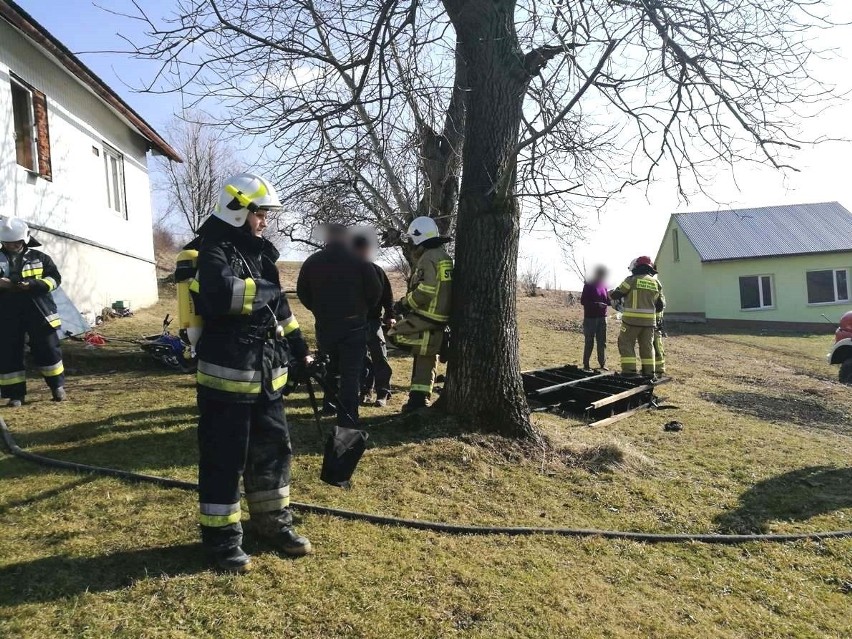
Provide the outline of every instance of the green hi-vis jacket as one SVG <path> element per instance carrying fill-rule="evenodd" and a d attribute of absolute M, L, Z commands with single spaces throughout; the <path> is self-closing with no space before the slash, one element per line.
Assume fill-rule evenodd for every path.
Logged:
<path fill-rule="evenodd" d="M 448 324 L 450 317 L 453 261 L 443 246 L 439 246 L 425 251 L 418 261 L 409 282 L 406 302 L 413 313 L 439 324 Z"/>
<path fill-rule="evenodd" d="M 662 312 L 666 306 L 661 283 L 649 274 L 630 276 L 612 292 L 613 299 L 623 299 L 624 303 L 622 318 L 623 323 L 634 326 L 643 326 L 652 327 L 656 325 L 657 314 Z"/>
<path fill-rule="evenodd" d="M 51 294 L 61 283 L 61 276 L 53 260 L 43 252 L 27 247 L 17 260 L 0 250 L 0 277 L 6 277 L 16 283 L 25 282 L 30 283 L 30 289 L 26 292 L 4 293 L 0 305 L 0 319 L 5 315 L 16 315 L 33 305 L 51 328 L 57 329 L 61 328 L 61 319 L 57 312 L 57 306 Z"/>

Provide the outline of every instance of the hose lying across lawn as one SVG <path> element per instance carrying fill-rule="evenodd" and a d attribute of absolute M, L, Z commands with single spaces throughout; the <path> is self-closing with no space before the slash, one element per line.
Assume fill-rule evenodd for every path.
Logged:
<path fill-rule="evenodd" d="M 554 535 L 570 537 L 596 537 L 654 543 L 674 543 L 695 542 L 717 544 L 734 544 L 750 542 L 787 542 L 807 540 L 821 540 L 852 537 L 852 530 L 783 534 L 668 534 L 555 527 L 501 527 L 455 524 L 408 519 L 339 509 L 323 506 L 293 502 L 290 507 L 302 512 L 336 517 L 349 520 L 363 521 L 374 524 L 407 528 L 448 534 L 525 536 L 530 535 Z M 44 466 L 153 484 L 163 487 L 197 491 L 197 483 L 115 469 L 95 466 L 55 459 L 25 451 L 18 446 L 4 421 L 0 417 L 0 434 L 6 446 L 12 455 Z"/>

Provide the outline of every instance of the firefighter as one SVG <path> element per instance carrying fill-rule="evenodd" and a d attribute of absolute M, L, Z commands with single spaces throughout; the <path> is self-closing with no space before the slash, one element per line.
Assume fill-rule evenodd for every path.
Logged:
<path fill-rule="evenodd" d="M 311 543 L 294 530 L 290 507 L 291 442 L 281 394 L 288 375 L 288 362 L 294 360 L 310 366 L 309 350 L 282 291 L 276 263 L 280 253 L 262 236 L 268 212 L 280 209 L 281 204 L 273 186 L 261 176 L 241 173 L 227 180 L 215 210 L 199 230 L 197 274 L 189 289 L 205 324 L 197 345 L 198 367 L 197 375 L 200 521 L 202 542 L 217 568 L 231 572 L 246 572 L 251 566 L 250 557 L 242 550 L 240 479 L 242 475 L 253 531 L 286 555 L 299 556 L 311 553 Z"/>
<path fill-rule="evenodd" d="M 657 318 L 657 314 L 664 310 L 665 302 L 660 282 L 655 278 L 656 270 L 650 257 L 642 256 L 630 263 L 631 275 L 610 294 L 613 302 L 623 304 L 622 323 L 618 344 L 623 374 L 633 376 L 638 374 L 638 369 L 635 349 L 638 341 L 641 366 L 641 375 L 652 378 L 655 373 L 654 336 Z"/>
<path fill-rule="evenodd" d="M 405 412 L 427 407 L 431 395 L 437 368 L 437 361 L 450 313 L 453 263 L 444 246 L 450 240 L 441 236 L 434 220 L 429 217 L 417 217 L 412 221 L 404 238 L 414 246 L 413 253 L 417 261 L 409 282 L 407 295 L 395 305 L 404 318 L 388 331 L 388 339 L 398 347 L 409 350 L 414 358 L 408 403 L 402 408 Z"/>
<path fill-rule="evenodd" d="M 64 368 L 57 329 L 61 326 L 56 304 L 51 294 L 61 283 L 61 276 L 52 259 L 44 253 L 35 249 L 40 243 L 30 236 L 28 225 L 19 218 L 9 218 L 0 223 L 0 239 L 2 246 L 0 253 L 0 324 L 2 331 L 0 342 L 0 396 L 7 398 L 9 407 L 19 407 L 25 402 L 26 388 L 26 374 L 24 362 L 25 341 L 28 335 L 30 349 L 34 362 L 50 389 L 54 401 L 61 402 L 67 398 L 64 386 Z"/>

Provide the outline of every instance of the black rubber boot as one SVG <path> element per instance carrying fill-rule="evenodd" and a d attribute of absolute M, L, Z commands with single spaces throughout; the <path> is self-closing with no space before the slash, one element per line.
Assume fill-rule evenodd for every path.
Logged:
<path fill-rule="evenodd" d="M 292 514 L 288 508 L 281 511 L 270 513 L 260 513 L 251 517 L 254 532 L 271 544 L 280 552 L 286 555 L 294 557 L 304 556 L 312 553 L 312 545 L 307 538 L 298 534 L 295 530 L 292 523 Z"/>
<path fill-rule="evenodd" d="M 67 394 L 63 386 L 52 390 L 52 400 L 55 402 L 62 402 L 67 400 Z"/>
<path fill-rule="evenodd" d="M 216 569 L 222 572 L 240 574 L 248 572 L 252 568 L 251 557 L 243 551 L 240 546 L 232 546 L 207 549 L 211 561 Z"/>
<path fill-rule="evenodd" d="M 418 391 L 413 391 L 409 393 L 409 400 L 402 408 L 402 412 L 406 413 L 425 408 L 429 406 L 426 393 Z"/>
<path fill-rule="evenodd" d="M 10 398 L 5 406 L 12 408 L 17 408 L 22 406 L 24 402 L 23 398 Z"/>

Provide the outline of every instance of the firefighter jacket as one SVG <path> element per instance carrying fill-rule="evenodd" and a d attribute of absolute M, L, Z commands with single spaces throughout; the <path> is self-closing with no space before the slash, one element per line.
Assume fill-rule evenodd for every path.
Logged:
<path fill-rule="evenodd" d="M 212 217 L 207 229 L 202 228 L 196 277 L 190 286 L 199 314 L 204 318 L 204 328 L 196 348 L 198 359 L 197 382 L 198 396 L 237 403 L 253 403 L 262 399 L 272 401 L 280 398 L 287 379 L 289 360 L 304 358 L 309 352 L 297 322 L 281 289 L 279 273 L 276 264 L 279 254 L 272 244 L 261 238 L 252 237 L 244 229 L 224 228 L 225 224 Z"/>
<path fill-rule="evenodd" d="M 657 314 L 662 313 L 665 307 L 665 300 L 663 295 L 662 286 L 651 274 L 641 274 L 630 276 L 610 294 L 614 300 L 623 299 L 622 322 L 627 325 L 645 327 L 654 327 L 657 322 Z"/>
<path fill-rule="evenodd" d="M 19 254 L 8 254 L 0 249 L 0 277 L 8 278 L 14 283 L 28 282 L 30 286 L 29 290 L 19 292 L 1 291 L 0 296 L 0 317 L 21 314 L 35 308 L 38 316 L 43 317 L 46 324 L 55 329 L 60 328 L 61 323 L 56 304 L 51 294 L 61 283 L 61 276 L 53 260 L 43 252 L 26 246 L 24 252 Z"/>
<path fill-rule="evenodd" d="M 453 262 L 443 245 L 435 247 L 427 248 L 418 261 L 410 279 L 405 303 L 410 309 L 412 313 L 438 324 L 445 325 L 449 323 L 450 316 Z"/>

